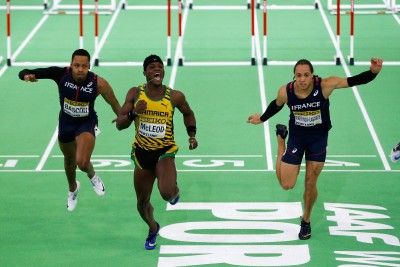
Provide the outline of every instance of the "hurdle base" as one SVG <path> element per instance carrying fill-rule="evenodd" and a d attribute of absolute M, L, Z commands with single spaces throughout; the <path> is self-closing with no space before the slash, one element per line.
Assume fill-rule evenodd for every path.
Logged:
<path fill-rule="evenodd" d="M 7 59 L 7 66 L 11 66 L 11 59 Z"/>
<path fill-rule="evenodd" d="M 100 59 L 96 58 L 94 64 L 95 66 L 99 66 L 99 60 Z"/>
<path fill-rule="evenodd" d="M 191 2 L 189 5 L 189 9 L 193 9 L 193 4 Z"/>
<path fill-rule="evenodd" d="M 336 65 L 341 65 L 341 62 L 339 57 L 337 57 L 336 60 Z"/>
<path fill-rule="evenodd" d="M 178 66 L 179 64 L 179 66 L 183 66 L 183 59 L 181 58 L 179 58 Z"/>
<path fill-rule="evenodd" d="M 349 64 L 353 66 L 354 64 L 354 58 L 350 58 L 349 60 Z"/>
<path fill-rule="evenodd" d="M 168 58 L 167 61 L 167 66 L 171 66 L 172 64 L 171 58 Z"/>
<path fill-rule="evenodd" d="M 256 65 L 256 61 L 255 58 L 252 58 L 251 60 L 251 64 L 252 66 Z"/>
<path fill-rule="evenodd" d="M 315 3 L 315 9 L 319 9 L 319 7 L 318 3 Z"/>
<path fill-rule="evenodd" d="M 263 61 L 263 65 L 267 66 L 268 65 L 267 60 L 267 58 L 264 58 Z"/>
<path fill-rule="evenodd" d="M 251 8 L 251 4 L 249 2 L 247 5 L 247 9 L 250 9 Z"/>

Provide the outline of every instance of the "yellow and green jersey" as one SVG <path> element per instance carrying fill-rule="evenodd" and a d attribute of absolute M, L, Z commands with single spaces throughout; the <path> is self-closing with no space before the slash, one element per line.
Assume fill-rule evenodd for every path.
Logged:
<path fill-rule="evenodd" d="M 170 146 L 175 146 L 173 126 L 173 122 L 174 108 L 171 101 L 172 90 L 170 87 L 166 86 L 165 94 L 160 100 L 153 100 L 148 97 L 146 93 L 146 85 L 144 84 L 139 87 L 139 96 L 135 103 L 135 104 L 140 100 L 146 101 L 147 105 L 147 109 L 135 118 L 135 129 L 136 131 L 135 140 L 132 145 L 134 147 L 137 145 L 143 149 L 148 150 L 155 150 Z"/>

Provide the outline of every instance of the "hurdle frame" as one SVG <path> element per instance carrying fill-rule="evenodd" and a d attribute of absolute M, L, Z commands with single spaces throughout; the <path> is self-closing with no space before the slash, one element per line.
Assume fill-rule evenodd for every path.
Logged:
<path fill-rule="evenodd" d="M 48 11 L 45 11 L 45 14 L 50 14 L 75 15 L 80 14 L 80 10 L 81 8 L 84 15 L 90 14 L 94 14 L 94 10 L 93 12 L 87 10 L 93 10 L 97 8 L 98 10 L 98 14 L 103 14 L 107 15 L 111 14 L 115 11 L 116 7 L 116 0 L 110 0 L 110 4 L 109 5 L 101 4 L 85 4 L 81 6 L 80 4 L 76 5 L 66 4 L 61 4 L 62 0 L 53 0 L 52 9 Z M 104 10 L 106 11 L 101 11 Z"/>
<path fill-rule="evenodd" d="M 294 65 L 297 61 L 268 61 L 268 55 L 267 57 L 268 49 L 268 29 L 267 31 L 268 24 L 267 20 L 268 16 L 268 10 L 310 10 L 312 9 L 319 10 L 320 8 L 318 1 L 319 0 L 315 0 L 314 5 L 300 6 L 297 5 L 293 6 L 284 6 L 286 5 L 278 6 L 267 6 L 267 0 L 263 0 L 263 65 Z M 337 18 L 336 45 L 335 46 L 336 53 L 334 57 L 333 61 L 313 61 L 313 65 L 341 65 L 340 54 L 340 17 L 338 13 Z M 320 12 L 324 12 L 321 9 Z"/>
<path fill-rule="evenodd" d="M 7 45 L 7 66 L 37 66 L 60 65 L 69 65 L 69 62 L 19 62 L 14 59 L 11 52 L 11 12 L 12 8 L 11 4 L 11 0 L 6 0 L 6 11 Z M 80 2 L 79 7 L 80 5 L 80 12 L 79 21 L 80 19 L 79 27 L 79 31 L 80 35 L 79 40 L 80 48 L 83 48 L 83 0 L 79 0 Z M 44 13 L 42 18 L 38 24 L 39 25 L 43 24 L 46 21 L 50 14 L 46 14 Z M 33 35 L 37 32 L 38 28 L 35 27 L 28 37 Z M 55 7 L 51 6 L 50 11 Z M 25 9 L 15 9 L 18 10 L 27 10 Z M 22 49 L 20 47 L 18 50 Z M 37 8 L 34 9 L 37 10 Z"/>
<path fill-rule="evenodd" d="M 400 6 L 396 2 L 396 0 L 382 0 L 383 4 L 346 4 L 340 4 L 339 8 L 337 7 L 338 5 L 333 4 L 333 0 L 327 0 L 327 8 L 332 14 L 336 14 L 338 12 L 341 14 L 350 14 L 352 7 L 354 14 L 393 14 L 399 12 Z M 337 2 L 339 1 L 341 0 L 337 0 Z"/>
<path fill-rule="evenodd" d="M 156 6 L 146 5 L 129 5 L 128 0 L 122 0 L 117 8 L 116 12 L 119 12 L 121 10 L 131 10 L 135 11 L 146 10 L 167 10 L 167 44 L 166 59 L 162 62 L 167 66 L 172 66 L 171 51 L 172 47 L 171 42 L 172 44 L 171 37 L 171 27 L 172 29 L 171 20 L 171 10 L 178 10 L 178 5 L 172 5 L 170 0 L 167 1 L 167 5 L 160 5 Z M 95 51 L 95 55 L 97 56 L 96 66 L 142 66 L 143 62 L 134 61 L 120 62 L 103 62 L 99 60 L 98 55 L 101 51 Z"/>
<path fill-rule="evenodd" d="M 356 14 L 355 10 L 357 6 L 355 3 L 355 0 L 351 0 L 350 5 L 350 12 L 345 14 L 350 14 L 350 52 L 348 56 L 348 60 L 350 65 L 355 65 L 362 66 L 366 65 L 368 66 L 371 64 L 370 61 L 355 61 L 354 53 L 355 49 L 355 40 L 354 36 L 355 30 L 354 31 L 355 18 L 355 14 Z M 384 65 L 396 66 L 400 66 L 400 61 L 388 61 L 384 60 Z M 338 12 L 336 13 L 340 13 L 340 0 L 337 0 L 339 4 L 338 5 Z M 395 3 L 395 1 L 391 1 L 391 3 Z"/>
<path fill-rule="evenodd" d="M 43 6 L 35 5 L 19 5 L 11 6 L 11 10 L 47 10 L 49 5 L 48 2 L 48 0 L 44 0 L 43 2 Z M 0 10 L 7 10 L 7 4 L 5 6 L 1 6 L 0 4 Z"/>

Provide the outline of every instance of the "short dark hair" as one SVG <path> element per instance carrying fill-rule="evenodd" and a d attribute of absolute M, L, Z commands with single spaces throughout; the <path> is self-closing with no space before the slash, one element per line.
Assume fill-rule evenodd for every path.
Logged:
<path fill-rule="evenodd" d="M 145 72 L 147 67 L 147 66 L 152 63 L 154 62 L 158 62 L 163 63 L 163 62 L 159 56 L 152 54 L 145 58 L 144 62 L 143 63 L 143 67 Z"/>
<path fill-rule="evenodd" d="M 300 59 L 295 65 L 293 71 L 294 74 L 295 72 L 295 70 L 298 65 L 308 65 L 310 69 L 310 71 L 313 73 L 314 72 L 312 63 L 309 60 L 305 59 Z"/>
<path fill-rule="evenodd" d="M 88 51 L 84 49 L 78 49 L 74 51 L 71 58 L 71 61 L 73 61 L 74 57 L 77 56 L 84 56 L 88 57 L 88 61 L 90 61 L 90 55 Z"/>

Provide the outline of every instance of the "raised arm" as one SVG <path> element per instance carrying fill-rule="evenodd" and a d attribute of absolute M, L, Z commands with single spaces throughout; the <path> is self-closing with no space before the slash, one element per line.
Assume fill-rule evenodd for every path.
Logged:
<path fill-rule="evenodd" d="M 330 96 L 334 89 L 346 88 L 359 85 L 365 84 L 370 82 L 375 79 L 375 78 L 382 68 L 383 60 L 376 58 L 371 58 L 371 62 L 370 69 L 357 75 L 350 77 L 343 78 L 334 76 L 329 77 L 325 79 L 322 79 L 321 85 L 324 97 L 327 98 Z"/>

